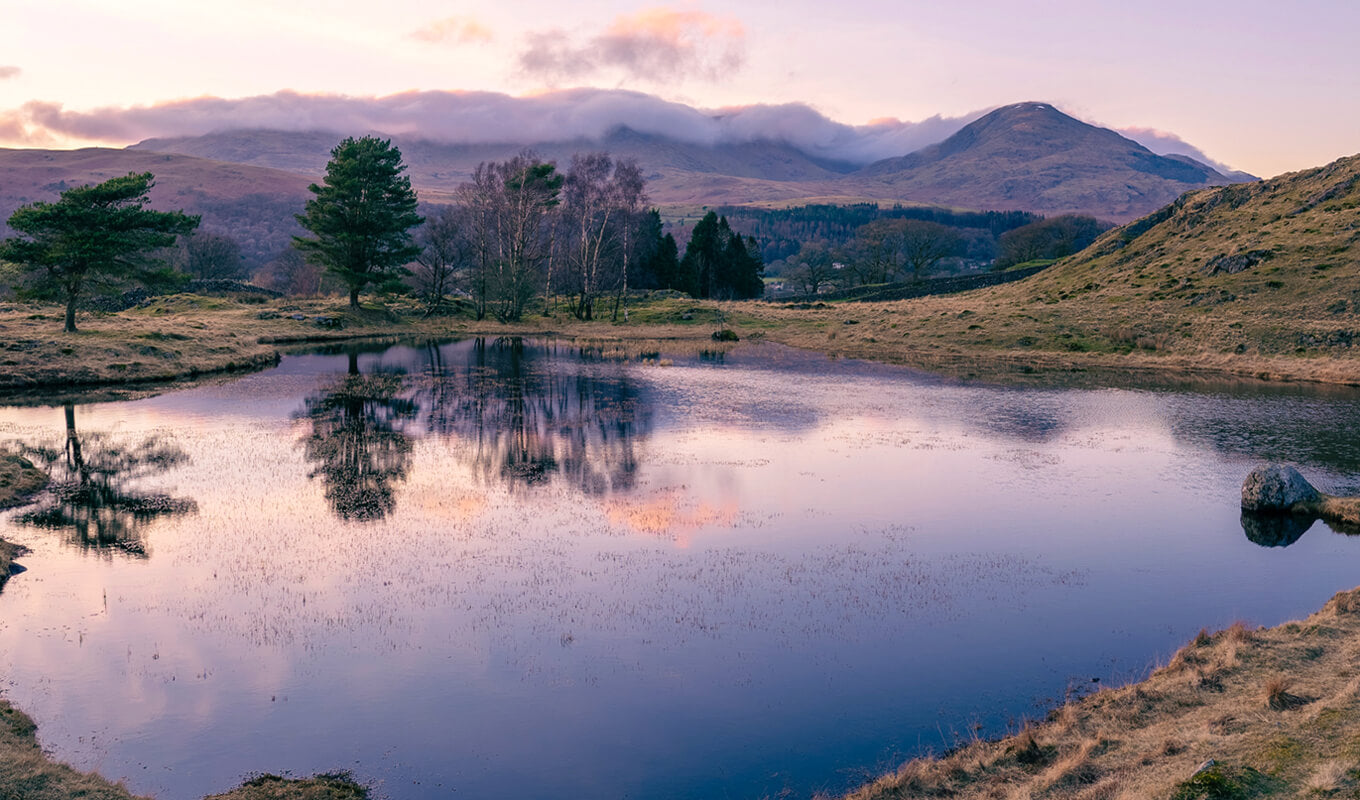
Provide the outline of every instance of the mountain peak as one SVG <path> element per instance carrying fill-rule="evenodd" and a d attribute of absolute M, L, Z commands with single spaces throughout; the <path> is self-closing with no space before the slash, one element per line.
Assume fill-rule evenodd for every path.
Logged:
<path fill-rule="evenodd" d="M 874 163 L 860 172 L 906 191 L 949 198 L 949 202 L 989 208 L 1022 208 L 1051 214 L 1083 210 L 1118 220 L 1149 212 L 1188 189 L 1233 182 L 1217 171 L 1190 158 L 1160 156 L 1116 132 L 1080 121 L 1048 103 L 1031 101 L 999 107 L 966 126 L 946 140 L 906 156 Z"/>

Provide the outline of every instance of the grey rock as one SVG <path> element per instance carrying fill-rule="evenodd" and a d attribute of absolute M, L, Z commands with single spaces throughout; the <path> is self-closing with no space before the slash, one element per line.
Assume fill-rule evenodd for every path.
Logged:
<path fill-rule="evenodd" d="M 1321 498 L 1318 492 L 1294 467 L 1275 464 L 1253 470 L 1242 485 L 1241 506 L 1244 511 L 1288 511 L 1298 503 L 1315 502 Z"/>

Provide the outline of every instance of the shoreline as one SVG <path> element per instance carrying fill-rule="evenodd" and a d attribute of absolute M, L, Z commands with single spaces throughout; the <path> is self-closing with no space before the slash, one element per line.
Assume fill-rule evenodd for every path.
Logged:
<path fill-rule="evenodd" d="M 58 333 L 46 314 L 24 314 L 34 307 L 0 309 L 0 332 L 12 342 L 0 363 L 0 402 L 30 399 L 34 394 L 170 387 L 181 382 L 264 369 L 277 364 L 282 354 L 300 347 L 370 340 L 483 336 L 535 336 L 574 340 L 712 343 L 711 333 L 728 326 L 744 340 L 768 341 L 837 358 L 851 358 L 912 368 L 958 379 L 1026 384 L 1077 379 L 1094 383 L 1123 379 L 1220 379 L 1360 387 L 1360 357 L 1328 353 L 1150 352 L 1134 348 L 1073 352 L 1044 346 L 1020 347 L 898 333 L 899 323 L 920 325 L 927 309 L 891 304 L 838 304 L 811 312 L 778 308 L 766 303 L 666 299 L 642 301 L 631 308 L 629 322 L 579 321 L 561 316 L 532 316 L 511 325 L 462 317 L 417 318 L 412 308 L 339 310 L 333 301 L 314 300 L 283 306 L 307 311 L 290 316 L 253 304 L 187 295 L 172 295 L 145 309 L 88 316 L 79 334 Z M 307 330 L 315 320 L 338 321 L 343 331 Z M 959 297 L 931 298 L 936 305 Z"/>
<path fill-rule="evenodd" d="M 1357 740 L 1360 728 L 1360 592 L 1359 588 L 1335 594 L 1321 609 L 1306 618 L 1256 630 L 1239 623 L 1213 634 L 1203 631 L 1145 679 L 1119 687 L 1108 687 L 1053 709 L 1044 720 L 1000 739 L 971 742 L 943 756 L 912 759 L 891 773 L 843 796 L 843 800 L 933 797 L 978 798 L 1103 798 L 1115 800 L 1156 797 L 1190 800 L 1212 798 L 1353 796 L 1360 787 Z"/>

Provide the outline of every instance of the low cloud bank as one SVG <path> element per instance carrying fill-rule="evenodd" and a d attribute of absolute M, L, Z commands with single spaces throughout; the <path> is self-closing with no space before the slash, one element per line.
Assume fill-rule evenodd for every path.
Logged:
<path fill-rule="evenodd" d="M 579 139 L 598 140 L 620 127 L 701 145 L 774 141 L 786 143 L 814 157 L 859 164 L 900 156 L 945 139 L 987 111 L 983 110 L 958 117 L 934 116 L 918 122 L 883 120 L 858 127 L 836 122 L 805 104 L 758 105 L 702 110 L 640 92 L 586 88 L 553 91 L 522 97 L 490 92 L 421 91 L 374 97 L 287 92 L 236 99 L 206 97 L 133 107 L 113 107 L 82 111 L 65 110 L 59 103 L 35 102 L 0 114 L 0 141 L 34 147 L 62 140 L 124 145 L 150 138 L 188 137 L 235 129 L 272 129 L 290 131 L 327 131 L 345 135 L 375 132 L 452 144 L 537 143 Z M 1183 153 L 1212 164 L 1201 152 L 1169 133 L 1130 129 L 1121 132 L 1159 153 Z"/>

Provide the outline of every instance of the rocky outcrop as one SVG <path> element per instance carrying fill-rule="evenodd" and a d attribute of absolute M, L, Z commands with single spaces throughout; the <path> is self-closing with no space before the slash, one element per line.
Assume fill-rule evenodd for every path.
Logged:
<path fill-rule="evenodd" d="M 1242 484 L 1241 506 L 1244 511 L 1259 512 L 1283 512 L 1292 511 L 1301 503 L 1317 503 L 1322 495 L 1293 467 L 1275 464 L 1254 469 Z"/>
<path fill-rule="evenodd" d="M 1360 534 L 1360 497 L 1336 497 L 1319 492 L 1293 467 L 1278 464 L 1257 468 L 1243 482 L 1241 500 L 1243 529 L 1250 540 L 1262 546 L 1277 547 L 1290 545 L 1305 533 L 1318 518 L 1322 519 L 1335 531 L 1348 534 Z"/>

